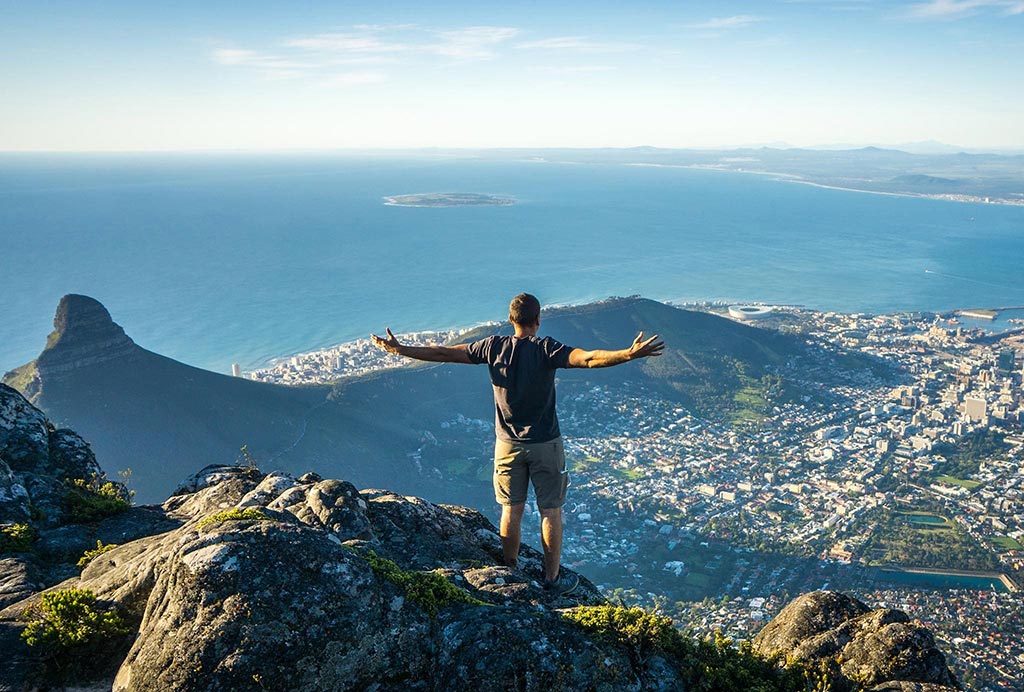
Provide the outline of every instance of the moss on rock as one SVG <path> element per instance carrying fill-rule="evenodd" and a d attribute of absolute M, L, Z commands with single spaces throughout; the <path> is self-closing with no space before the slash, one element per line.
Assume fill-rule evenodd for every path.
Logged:
<path fill-rule="evenodd" d="M 361 556 L 367 561 L 376 575 L 403 588 L 409 601 L 416 604 L 432 617 L 436 616 L 440 609 L 458 603 L 464 603 L 476 605 L 488 605 L 452 584 L 442 576 L 436 573 L 404 570 L 391 560 L 382 557 L 370 550 Z"/>
<path fill-rule="evenodd" d="M 258 509 L 249 507 L 251 508 L 235 508 L 224 510 L 208 516 L 204 518 L 197 524 L 197 528 L 201 528 L 216 523 L 228 521 L 270 521 L 273 519 Z"/>

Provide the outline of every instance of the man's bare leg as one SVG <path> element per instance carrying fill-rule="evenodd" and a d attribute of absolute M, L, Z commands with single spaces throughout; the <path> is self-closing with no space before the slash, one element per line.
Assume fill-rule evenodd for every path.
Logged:
<path fill-rule="evenodd" d="M 504 564 L 509 567 L 518 568 L 518 556 L 521 539 L 521 523 L 525 506 L 525 502 L 511 505 L 503 505 L 500 526 L 500 532 Z"/>
<path fill-rule="evenodd" d="M 563 529 L 561 508 L 554 508 L 550 509 L 541 509 L 541 537 L 544 556 L 545 578 L 549 583 L 558 578 L 560 566 L 560 558 L 561 554 Z"/>

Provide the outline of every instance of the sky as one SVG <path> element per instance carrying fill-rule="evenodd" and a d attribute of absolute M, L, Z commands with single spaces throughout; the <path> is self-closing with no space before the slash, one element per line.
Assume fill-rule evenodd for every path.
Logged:
<path fill-rule="evenodd" d="M 258 0 L 149 2 L 64 2 L 0 0 L 0 151 L 58 151 L 327 150 L 353 148 L 488 147 L 718 147 L 752 145 L 896 144 L 933 140 L 969 148 L 1024 149 L 1024 0 L 847 0 L 615 2 L 445 2 L 262 2 Z"/>

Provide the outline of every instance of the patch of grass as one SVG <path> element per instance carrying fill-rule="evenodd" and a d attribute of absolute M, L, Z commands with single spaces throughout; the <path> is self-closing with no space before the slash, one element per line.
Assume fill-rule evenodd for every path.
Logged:
<path fill-rule="evenodd" d="M 272 519 L 257 508 L 248 507 L 250 508 L 233 508 L 221 511 L 203 518 L 197 525 L 197 529 L 216 523 L 228 521 L 271 521 Z"/>
<path fill-rule="evenodd" d="M 491 564 L 480 560 L 468 558 L 460 558 L 455 561 L 461 566 L 468 569 L 481 569 L 492 565 Z"/>
<path fill-rule="evenodd" d="M 106 552 L 118 547 L 118 544 L 108 544 L 104 545 L 101 540 L 97 540 L 96 545 L 96 549 L 92 550 L 86 550 L 81 558 L 76 563 L 77 567 L 84 569 L 92 560 Z"/>
<path fill-rule="evenodd" d="M 381 557 L 371 550 L 362 555 L 376 575 L 403 588 L 409 601 L 419 606 L 432 618 L 436 616 L 440 609 L 456 603 L 464 603 L 476 605 L 487 605 L 483 602 L 471 596 L 451 583 L 441 575 L 431 572 L 405 571 L 391 560 Z"/>
<path fill-rule="evenodd" d="M 581 472 L 586 471 L 593 466 L 601 463 L 601 459 L 588 455 L 581 458 L 574 458 L 566 461 L 574 472 Z"/>
<path fill-rule="evenodd" d="M 641 479 L 645 476 L 645 472 L 640 469 L 628 469 L 617 467 L 612 467 L 612 471 L 615 476 L 622 480 L 631 481 L 635 481 Z"/>
<path fill-rule="evenodd" d="M 64 505 L 68 520 L 73 523 L 85 523 L 94 522 L 127 511 L 131 505 L 122 486 L 106 480 L 98 475 L 90 479 L 75 479 L 67 482 L 68 487 L 64 497 Z"/>
<path fill-rule="evenodd" d="M 752 424 L 760 424 L 763 420 L 769 403 L 766 397 L 766 386 L 748 375 L 743 367 L 737 365 L 738 376 L 741 386 L 733 395 L 732 400 L 737 407 L 728 414 L 730 424 L 734 426 L 742 426 Z"/>
<path fill-rule="evenodd" d="M 999 536 L 990 538 L 990 541 L 995 545 L 1004 551 L 1021 550 L 1022 546 L 1020 542 L 1008 536 Z"/>
<path fill-rule="evenodd" d="M 969 490 L 974 490 L 983 484 L 980 482 L 967 479 L 959 479 L 945 474 L 934 479 L 938 482 L 946 483 L 946 484 L 959 486 Z"/>
<path fill-rule="evenodd" d="M 0 526 L 0 553 L 7 553 L 30 552 L 33 544 L 37 537 L 37 533 L 34 528 L 28 524 L 22 523 Z"/>

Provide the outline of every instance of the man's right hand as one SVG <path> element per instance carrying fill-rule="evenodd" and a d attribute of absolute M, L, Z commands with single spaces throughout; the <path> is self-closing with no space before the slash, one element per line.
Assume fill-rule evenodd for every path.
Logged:
<path fill-rule="evenodd" d="M 647 357 L 662 355 L 665 345 L 663 341 L 658 341 L 658 335 L 655 335 L 645 340 L 643 338 L 643 333 L 641 330 L 628 350 L 629 358 L 631 360 Z"/>
<path fill-rule="evenodd" d="M 387 338 L 386 339 L 371 333 L 371 341 L 380 348 L 392 354 L 401 355 L 400 351 L 401 345 L 390 329 L 386 327 Z"/>

